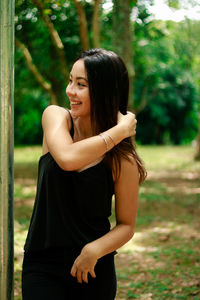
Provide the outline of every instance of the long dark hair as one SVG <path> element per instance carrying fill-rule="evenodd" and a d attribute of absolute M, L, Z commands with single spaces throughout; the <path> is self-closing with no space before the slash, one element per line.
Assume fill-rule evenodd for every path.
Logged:
<path fill-rule="evenodd" d="M 83 59 L 87 74 L 88 79 L 91 107 L 90 115 L 93 129 L 93 134 L 96 135 L 111 128 L 117 124 L 117 115 L 119 110 L 123 114 L 127 114 L 127 110 L 129 91 L 129 78 L 127 69 L 122 59 L 115 53 L 101 48 L 91 49 L 83 52 L 78 59 Z M 111 150 L 112 151 L 107 152 L 105 159 L 111 168 L 114 166 L 116 171 L 117 177 L 120 173 L 121 165 L 120 161 L 121 156 L 130 161 L 130 154 L 135 158 L 138 167 L 139 175 L 139 182 L 142 183 L 146 176 L 146 171 L 141 160 L 136 151 L 135 143 L 132 138 L 127 138 L 122 141 Z"/>

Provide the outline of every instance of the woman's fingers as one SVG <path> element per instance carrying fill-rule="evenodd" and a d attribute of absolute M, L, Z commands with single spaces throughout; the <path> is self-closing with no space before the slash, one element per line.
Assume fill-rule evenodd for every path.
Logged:
<path fill-rule="evenodd" d="M 88 283 L 88 272 L 83 272 L 82 275 L 82 280 L 86 283 Z"/>
<path fill-rule="evenodd" d="M 88 283 L 88 272 L 84 272 L 79 270 L 77 270 L 76 274 L 75 272 L 71 272 L 71 274 L 72 276 L 77 278 L 77 282 L 82 283 L 84 281 L 86 283 Z M 90 273 L 92 277 L 96 277 L 93 271 L 93 273 L 90 272 Z"/>
<path fill-rule="evenodd" d="M 88 272 L 94 278 L 96 277 L 95 273 L 94 268 L 97 262 L 96 253 L 97 252 L 91 251 L 91 247 L 88 246 L 90 245 L 86 245 L 82 250 L 80 254 L 75 260 L 72 266 L 71 271 L 71 275 L 74 277 L 76 277 L 78 282 L 81 283 L 83 282 L 88 283 Z"/>
<path fill-rule="evenodd" d="M 93 269 L 89 271 L 90 275 L 94 278 L 96 278 L 96 275 L 94 269 Z"/>
<path fill-rule="evenodd" d="M 118 113 L 117 118 L 118 122 L 119 122 L 123 116 L 123 115 L 119 110 Z"/>
<path fill-rule="evenodd" d="M 77 280 L 79 283 L 82 283 L 82 273 L 79 269 L 76 274 Z"/>
<path fill-rule="evenodd" d="M 127 114 L 128 120 L 125 121 L 128 121 L 127 126 L 127 127 L 129 131 L 129 136 L 134 136 L 136 133 L 136 128 L 137 122 L 135 114 L 131 113 L 132 112 L 127 112 Z"/>
<path fill-rule="evenodd" d="M 82 283 L 83 280 L 86 283 L 88 283 L 88 272 L 86 271 L 83 272 L 83 271 L 77 269 L 76 265 L 74 264 L 72 267 L 71 272 L 70 272 L 73 277 L 76 277 L 78 282 L 81 283 Z M 90 273 L 92 277 L 96 277 L 94 271 L 90 272 Z"/>
<path fill-rule="evenodd" d="M 71 270 L 71 275 L 74 277 L 76 277 L 78 282 L 81 283 L 84 281 L 86 283 L 88 283 L 88 271 L 81 271 L 76 268 L 74 264 Z M 96 275 L 94 269 L 93 269 L 89 271 L 90 275 L 94 278 L 96 278 Z"/>
<path fill-rule="evenodd" d="M 77 272 L 76 267 L 74 263 L 71 269 L 71 272 L 70 272 L 73 277 L 76 277 L 76 270 Z"/>

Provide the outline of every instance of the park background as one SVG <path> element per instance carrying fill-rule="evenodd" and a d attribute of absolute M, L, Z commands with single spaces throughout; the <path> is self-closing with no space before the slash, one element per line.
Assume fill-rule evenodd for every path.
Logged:
<path fill-rule="evenodd" d="M 130 242 L 119 250 L 116 259 L 118 282 L 117 300 L 128 299 L 200 299 L 200 159 L 200 4 L 194 0 L 168 0 L 157 11 L 157 18 L 153 13 L 156 7 L 152 5 L 159 1 L 143 0 L 81 0 L 16 0 L 15 22 L 16 36 L 15 63 L 15 300 L 21 300 L 21 267 L 23 252 L 23 246 L 26 236 L 35 196 L 37 179 L 37 164 L 42 152 L 41 146 L 42 138 L 41 116 L 44 109 L 51 104 L 55 104 L 68 107 L 68 101 L 65 91 L 71 66 L 82 50 L 94 47 L 101 47 L 115 51 L 124 59 L 129 71 L 130 83 L 129 110 L 136 112 L 138 122 L 136 139 L 139 153 L 144 161 L 148 172 L 148 178 L 140 188 L 139 209 L 135 236 Z M 114 225 L 114 216 L 110 220 Z M 171 17 L 167 17 L 170 11 Z"/>

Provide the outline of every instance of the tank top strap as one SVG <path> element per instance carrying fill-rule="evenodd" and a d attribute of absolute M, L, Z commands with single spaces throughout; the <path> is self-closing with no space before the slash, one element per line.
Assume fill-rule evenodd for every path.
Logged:
<path fill-rule="evenodd" d="M 74 128 L 73 119 L 69 110 L 67 109 L 68 112 L 70 116 L 71 121 L 71 125 L 70 134 L 73 139 L 74 133 Z"/>

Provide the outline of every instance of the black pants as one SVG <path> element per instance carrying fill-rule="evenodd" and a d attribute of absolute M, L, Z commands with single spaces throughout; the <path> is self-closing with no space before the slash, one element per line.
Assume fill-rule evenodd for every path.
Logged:
<path fill-rule="evenodd" d="M 24 257 L 22 275 L 22 292 L 23 300 L 82 300 L 114 300 L 116 292 L 116 278 L 114 262 L 114 255 L 112 254 L 107 255 L 99 259 L 95 267 L 96 278 L 92 278 L 89 273 L 88 283 L 78 283 L 76 278 L 72 277 L 70 271 L 74 261 L 79 254 L 69 253 L 66 249 L 60 248 L 55 249 L 51 249 L 43 251 L 25 253 Z"/>

